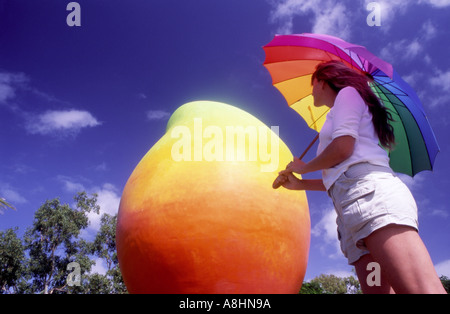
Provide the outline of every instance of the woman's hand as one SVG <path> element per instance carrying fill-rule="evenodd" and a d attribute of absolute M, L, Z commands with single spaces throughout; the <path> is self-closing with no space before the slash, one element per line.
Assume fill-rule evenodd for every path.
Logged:
<path fill-rule="evenodd" d="M 305 172 L 304 173 L 306 163 L 301 160 L 298 158 L 294 157 L 294 161 L 289 163 L 286 167 L 286 169 L 280 172 L 279 171 L 279 175 L 286 175 L 290 173 L 294 172 L 298 174 L 304 174 Z"/>
<path fill-rule="evenodd" d="M 283 175 L 279 175 L 276 179 L 273 184 L 273 189 L 277 189 L 281 186 L 287 189 L 292 190 L 299 190 L 320 191 L 327 191 L 323 183 L 322 179 L 317 179 L 301 180 L 296 177 L 291 173 Z"/>
<path fill-rule="evenodd" d="M 273 186 L 275 189 L 281 186 L 282 186 L 287 189 L 292 190 L 300 190 L 304 189 L 303 184 L 302 186 L 302 181 L 300 180 L 296 177 L 290 172 L 288 173 L 283 175 L 279 175 L 275 181 L 274 180 Z"/>
<path fill-rule="evenodd" d="M 304 162 L 298 158 L 294 158 L 294 161 L 288 164 L 285 170 L 279 172 L 280 175 L 284 175 L 291 172 L 294 172 L 298 174 L 304 174 L 316 171 L 330 168 L 334 167 L 340 163 L 350 158 L 353 153 L 356 140 L 351 136 L 344 135 L 335 139 L 326 147 L 322 153 L 307 163 Z"/>
<path fill-rule="evenodd" d="M 299 190 L 322 191 L 327 191 L 323 183 L 322 179 L 299 180 L 293 173 L 294 172 L 302 174 L 307 172 L 305 167 L 306 163 L 302 161 L 298 158 L 294 158 L 294 161 L 288 164 L 285 170 L 279 172 L 279 175 L 273 183 L 272 188 L 276 189 L 282 186 L 287 189 L 292 190 Z"/>

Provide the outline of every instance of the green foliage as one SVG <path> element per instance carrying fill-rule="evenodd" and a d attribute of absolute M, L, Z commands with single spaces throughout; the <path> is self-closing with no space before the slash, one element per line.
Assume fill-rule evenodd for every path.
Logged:
<path fill-rule="evenodd" d="M 447 277 L 442 275 L 440 278 L 441 282 L 445 289 L 448 295 L 449 292 L 450 294 L 450 279 Z"/>
<path fill-rule="evenodd" d="M 22 242 L 17 235 L 17 229 L 9 229 L 4 232 L 0 232 L 0 293 L 41 293 L 45 294 L 62 293 L 127 293 L 119 270 L 115 244 L 115 231 L 117 218 L 106 214 L 101 217 L 101 227 L 93 242 L 89 242 L 80 237 L 81 231 L 87 228 L 89 223 L 88 214 L 92 212 L 99 214 L 96 195 L 88 196 L 84 191 L 74 196 L 75 208 L 71 208 L 68 204 L 62 204 L 58 198 L 46 201 L 35 213 L 32 226 L 27 229 Z M 95 263 L 95 259 L 104 260 L 107 266 L 107 271 L 105 275 L 91 273 L 91 268 Z M 68 268 L 69 264 L 75 262 L 81 278 L 75 285 L 68 281 L 68 277 L 72 270 Z"/>
<path fill-rule="evenodd" d="M 325 294 L 327 293 L 323 290 L 318 282 L 314 281 L 315 282 L 305 282 L 303 283 L 300 291 L 299 294 Z"/>
<path fill-rule="evenodd" d="M 0 232 L 0 283 L 1 291 L 6 291 L 7 287 L 11 287 L 15 292 L 19 291 L 16 283 L 24 275 L 23 261 L 25 260 L 24 249 L 21 241 L 17 235 L 17 228 L 13 229 L 9 229 L 4 232 Z"/>
<path fill-rule="evenodd" d="M 362 292 L 359 282 L 355 277 L 351 276 L 343 278 L 332 275 L 326 275 L 322 274 L 309 282 L 304 282 L 301 289 L 299 293 L 302 294 L 361 294 Z M 450 279 L 445 276 L 441 276 L 440 279 L 442 284 L 447 292 L 450 293 Z"/>
<path fill-rule="evenodd" d="M 12 205 L 8 203 L 5 199 L 0 197 L 0 213 L 2 213 L 4 208 L 8 208 L 15 209 Z"/>
<path fill-rule="evenodd" d="M 107 267 L 107 271 L 105 275 L 94 274 L 90 279 L 90 282 L 85 286 L 84 293 L 106 294 L 109 293 L 127 293 L 126 288 L 123 282 L 118 263 L 115 238 L 117 219 L 117 215 L 113 216 L 105 214 L 101 218 L 101 224 L 100 229 L 96 236 L 94 242 L 90 244 L 90 253 L 99 258 L 105 262 Z"/>
<path fill-rule="evenodd" d="M 332 275 L 328 275 L 322 274 L 308 282 L 303 283 L 302 287 L 299 293 L 302 294 L 360 294 L 362 293 L 359 282 L 355 277 L 351 276 L 343 278 Z"/>

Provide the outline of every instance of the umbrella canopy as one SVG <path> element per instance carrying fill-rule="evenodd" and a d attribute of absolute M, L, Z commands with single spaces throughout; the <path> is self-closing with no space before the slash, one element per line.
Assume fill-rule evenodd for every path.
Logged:
<path fill-rule="evenodd" d="M 390 159 L 390 165 L 394 171 L 407 174 L 413 176 L 422 170 L 432 170 L 435 158 L 439 150 L 437 142 L 419 99 L 414 91 L 393 69 L 392 65 L 378 58 L 362 46 L 351 44 L 333 36 L 313 34 L 301 34 L 297 35 L 277 35 L 270 43 L 263 47 L 266 57 L 264 65 L 271 75 L 273 84 L 284 96 L 289 106 L 301 115 L 309 127 L 319 132 L 324 124 L 329 107 L 324 106 L 316 108 L 313 104 L 311 78 L 318 64 L 326 61 L 337 60 L 362 73 L 371 75 L 374 81 L 370 83 L 371 88 L 390 111 L 394 120 L 393 124 L 396 141 L 396 147 L 389 153 Z"/>

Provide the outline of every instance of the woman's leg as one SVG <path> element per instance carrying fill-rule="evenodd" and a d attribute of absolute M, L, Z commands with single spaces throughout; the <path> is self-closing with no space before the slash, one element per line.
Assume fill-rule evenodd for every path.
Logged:
<path fill-rule="evenodd" d="M 387 279 L 384 273 L 380 269 L 380 273 L 378 275 L 382 278 L 375 278 L 379 280 L 379 285 L 373 284 L 375 285 L 368 285 L 367 278 L 372 274 L 372 270 L 367 270 L 368 264 L 374 262 L 374 260 L 371 254 L 366 254 L 361 257 L 358 261 L 353 264 L 355 267 L 356 273 L 358 277 L 363 294 L 393 294 L 395 293 Z"/>
<path fill-rule="evenodd" d="M 407 226 L 397 225 L 392 224 L 375 231 L 365 239 L 365 243 L 370 252 L 374 261 L 378 262 L 389 283 L 397 293 L 446 293 L 438 277 L 428 252 L 419 235 L 415 229 Z"/>

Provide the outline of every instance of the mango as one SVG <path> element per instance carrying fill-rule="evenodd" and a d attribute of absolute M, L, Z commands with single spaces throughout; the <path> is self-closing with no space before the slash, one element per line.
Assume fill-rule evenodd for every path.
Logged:
<path fill-rule="evenodd" d="M 120 203 L 116 233 L 117 252 L 122 275 L 129 293 L 223 294 L 238 293 L 299 293 L 307 267 L 310 238 L 310 217 L 305 191 L 272 190 L 272 181 L 293 157 L 287 146 L 278 138 L 277 127 L 270 128 L 249 113 L 231 105 L 209 101 L 198 101 L 183 105 L 175 111 L 168 122 L 165 134 L 147 153 L 133 171 L 124 188 Z"/>

